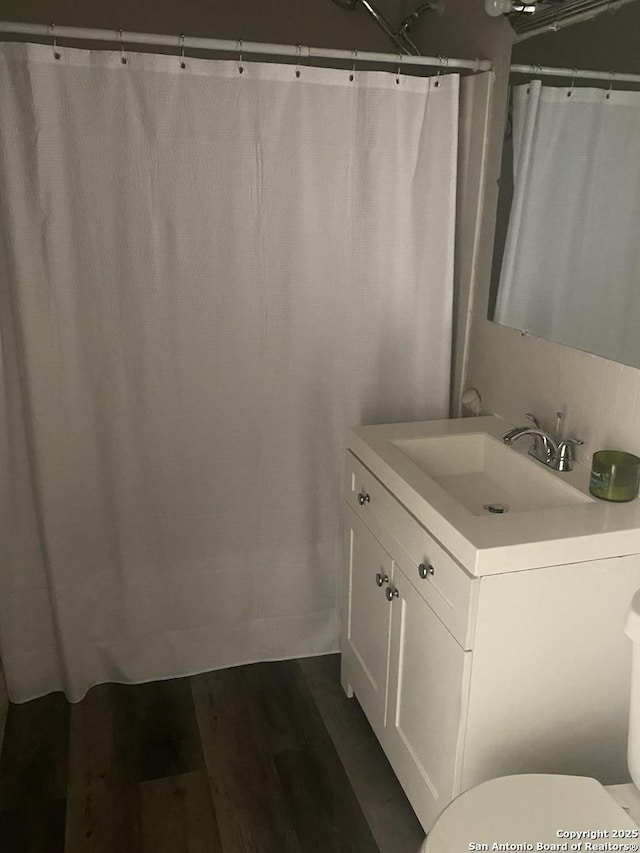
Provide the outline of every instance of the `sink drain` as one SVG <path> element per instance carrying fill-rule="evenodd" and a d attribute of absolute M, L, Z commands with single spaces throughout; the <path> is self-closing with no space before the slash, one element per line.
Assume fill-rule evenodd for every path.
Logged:
<path fill-rule="evenodd" d="M 488 513 L 493 514 L 503 514 L 509 511 L 509 507 L 506 505 L 498 503 L 489 503 L 482 506 Z"/>

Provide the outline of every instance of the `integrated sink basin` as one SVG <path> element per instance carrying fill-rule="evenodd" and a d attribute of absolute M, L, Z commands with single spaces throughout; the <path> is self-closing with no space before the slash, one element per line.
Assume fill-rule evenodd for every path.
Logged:
<path fill-rule="evenodd" d="M 514 425 L 496 416 L 477 417 L 355 427 L 350 430 L 348 450 L 368 471 L 468 573 L 475 576 L 594 561 L 640 553 L 640 500 L 619 504 L 598 500 L 589 494 L 589 468 L 578 461 L 570 472 L 558 472 L 528 456 L 528 438 L 509 448 L 501 439 Z M 367 516 L 375 527 L 379 511 L 380 493 L 364 497 Z M 354 473 L 349 486 L 354 496 L 367 491 L 368 479 L 363 480 Z M 484 506 L 499 503 L 509 508 L 502 514 L 490 514 Z"/>
<path fill-rule="evenodd" d="M 593 502 L 588 496 L 564 482 L 541 464 L 505 445 L 498 439 L 484 432 L 428 437 L 391 439 L 390 443 L 407 457 L 451 496 L 474 515 L 521 512 L 582 504 Z"/>

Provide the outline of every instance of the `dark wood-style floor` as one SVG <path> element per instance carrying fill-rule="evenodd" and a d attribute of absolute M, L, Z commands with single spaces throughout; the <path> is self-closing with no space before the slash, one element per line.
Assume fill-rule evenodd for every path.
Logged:
<path fill-rule="evenodd" d="M 424 835 L 357 702 L 347 700 L 339 685 L 339 657 L 328 657 L 248 666 L 182 679 L 131 686 L 109 684 L 93 688 L 81 704 L 69 705 L 60 693 L 10 708 L 0 765 L 0 852 L 5 853 L 262 853 L 348 853 L 415 853 Z"/>

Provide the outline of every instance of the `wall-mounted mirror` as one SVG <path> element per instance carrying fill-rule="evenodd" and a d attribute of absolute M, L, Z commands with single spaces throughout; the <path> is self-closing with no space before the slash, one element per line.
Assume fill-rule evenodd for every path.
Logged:
<path fill-rule="evenodd" d="M 640 368 L 640 2 L 633 0 L 611 13 L 514 43 L 509 106 L 505 137 L 489 309 L 490 320 Z M 552 69 L 566 69 L 562 74 L 551 74 Z"/>

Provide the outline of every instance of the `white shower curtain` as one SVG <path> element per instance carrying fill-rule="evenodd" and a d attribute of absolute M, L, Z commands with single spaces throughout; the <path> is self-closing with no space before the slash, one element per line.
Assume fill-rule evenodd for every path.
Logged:
<path fill-rule="evenodd" d="M 380 73 L 307 68 L 251 63 L 188 60 L 184 70 L 174 56 L 111 53 L 63 49 L 57 62 L 48 46 L 0 46 L 0 205 L 3 253 L 1 322 L 5 420 L 0 585 L 0 649 L 14 702 L 61 689 L 75 702 L 96 682 L 160 679 L 249 662 L 336 651 L 339 630 L 337 602 L 341 564 L 341 476 L 347 427 L 355 423 L 446 417 L 448 404 L 458 87 L 455 75 L 437 81 Z"/>
<path fill-rule="evenodd" d="M 640 301 L 637 297 L 640 278 L 640 243 L 637 225 L 640 220 L 640 93 L 591 88 L 545 87 L 538 81 L 513 89 L 514 192 L 494 318 L 498 322 L 626 363 L 639 364 Z"/>

